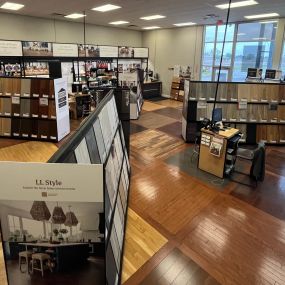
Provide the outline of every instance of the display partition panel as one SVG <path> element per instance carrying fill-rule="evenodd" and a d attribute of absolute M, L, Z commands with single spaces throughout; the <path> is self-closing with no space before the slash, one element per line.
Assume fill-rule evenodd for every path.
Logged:
<path fill-rule="evenodd" d="M 53 163 L 93 164 L 94 163 L 104 165 L 104 209 L 105 225 L 102 230 L 104 237 L 103 248 L 104 246 L 106 261 L 106 283 L 110 285 L 116 284 L 120 284 L 122 267 L 125 229 L 127 214 L 127 208 L 130 179 L 130 167 L 122 125 L 119 118 L 113 90 L 112 89 L 100 103 L 95 111 L 88 117 L 86 121 L 70 139 L 67 143 L 60 148 L 48 162 Z M 98 182 L 91 176 L 88 181 Z M 115 95 L 118 96 L 118 91 Z"/>

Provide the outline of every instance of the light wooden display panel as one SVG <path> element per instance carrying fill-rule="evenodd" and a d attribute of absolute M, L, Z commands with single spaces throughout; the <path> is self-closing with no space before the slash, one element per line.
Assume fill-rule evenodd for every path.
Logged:
<path fill-rule="evenodd" d="M 218 177 L 223 178 L 224 172 L 224 168 L 226 152 L 226 147 L 227 143 L 225 138 L 219 137 L 219 138 L 223 139 L 223 145 L 221 151 L 221 156 L 217 157 L 211 154 L 210 151 L 210 147 L 202 144 L 200 146 L 199 165 L 199 169 L 200 169 L 207 172 L 212 174 Z M 210 136 L 211 143 L 214 136 L 209 134 L 206 134 Z"/>
<path fill-rule="evenodd" d="M 218 85 L 216 108 L 222 108 L 222 122 L 245 127 L 239 127 L 239 129 L 248 131 L 249 129 L 252 134 L 244 133 L 244 138 L 249 139 L 250 143 L 256 143 L 261 139 L 273 144 L 284 144 L 281 133 L 282 125 L 285 124 L 285 84 L 253 83 L 232 83 L 223 82 Z M 197 128 L 199 127 L 199 122 L 206 118 L 211 119 L 212 115 L 213 105 L 217 83 L 213 82 L 190 81 L 189 86 L 188 110 L 194 111 L 196 101 L 197 109 L 194 116 L 188 113 L 188 122 L 192 124 L 196 124 Z M 240 102 L 248 106 L 244 109 L 239 109 Z M 254 133 L 256 133 L 256 140 L 254 140 Z M 188 137 L 196 136 L 194 133 Z M 256 130 L 252 133 L 253 127 Z M 250 123 L 251 127 L 247 128 Z"/>

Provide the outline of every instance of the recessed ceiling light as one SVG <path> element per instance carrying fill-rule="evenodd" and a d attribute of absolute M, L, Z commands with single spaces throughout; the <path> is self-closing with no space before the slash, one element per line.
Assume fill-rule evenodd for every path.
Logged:
<path fill-rule="evenodd" d="M 229 7 L 232 8 L 236 8 L 248 6 L 254 5 L 258 4 L 258 2 L 254 0 L 248 0 L 246 1 L 232 2 L 230 6 L 229 3 L 221 4 L 220 5 L 216 5 L 216 7 L 223 10 L 224 9 L 228 9 Z"/>
<path fill-rule="evenodd" d="M 191 22 L 188 22 L 184 23 L 178 23 L 173 25 L 175 26 L 182 27 L 183 26 L 187 26 L 196 25 L 196 23 Z"/>
<path fill-rule="evenodd" d="M 272 23 L 276 23 L 279 21 L 275 20 L 270 20 L 266 21 L 260 21 L 259 23 L 263 24 Z"/>
<path fill-rule="evenodd" d="M 130 22 L 126 21 L 113 21 L 115 22 L 111 22 L 108 24 L 117 25 L 127 24 Z"/>
<path fill-rule="evenodd" d="M 72 19 L 76 19 L 81 18 L 86 16 L 86 15 L 78 13 L 72 13 L 74 14 L 70 14 L 65 16 L 64 17 Z"/>
<path fill-rule="evenodd" d="M 15 3 L 9 2 L 5 2 L 0 8 L 10 10 L 18 10 L 24 7 L 24 5 L 22 4 Z"/>
<path fill-rule="evenodd" d="M 93 8 L 92 9 L 92 10 L 102 12 L 107 12 L 113 10 L 115 10 L 121 8 L 121 7 L 116 5 L 110 4 L 105 4 L 107 5 L 100 6 Z"/>
<path fill-rule="evenodd" d="M 158 29 L 161 27 L 157 26 L 152 26 L 148 27 L 144 27 L 143 29 L 145 30 L 149 30 Z"/>
<path fill-rule="evenodd" d="M 264 18 L 273 17 L 277 17 L 280 15 L 277 13 L 267 13 L 265 14 L 259 14 L 255 15 L 245 16 L 246 19 L 257 19 Z"/>
<path fill-rule="evenodd" d="M 254 37 L 256 38 L 252 38 L 252 40 L 267 40 L 267 38 L 265 37 Z"/>
<path fill-rule="evenodd" d="M 151 20 L 166 18 L 166 16 L 160 15 L 153 15 L 149 16 L 142 17 L 139 19 L 148 20 L 146 21 Z"/>
<path fill-rule="evenodd" d="M 241 36 L 243 36 L 247 34 L 245 33 L 239 33 L 236 35 Z"/>

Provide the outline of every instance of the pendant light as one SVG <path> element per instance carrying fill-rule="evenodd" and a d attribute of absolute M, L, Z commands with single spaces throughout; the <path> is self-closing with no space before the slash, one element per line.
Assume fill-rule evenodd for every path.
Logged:
<path fill-rule="evenodd" d="M 75 212 L 70 211 L 71 206 L 69 206 L 69 212 L 66 213 L 66 219 L 64 225 L 67 226 L 71 227 L 73 226 L 77 226 L 78 222 L 78 220 L 74 213 Z"/>
<path fill-rule="evenodd" d="M 63 211 L 62 207 L 58 206 L 58 202 L 56 207 L 55 205 L 52 215 L 52 223 L 55 224 L 63 224 L 66 220 L 66 216 Z"/>
<path fill-rule="evenodd" d="M 30 213 L 33 219 L 39 221 L 47 221 L 50 219 L 51 215 L 49 210 L 45 202 L 43 201 L 34 201 L 32 207 L 30 211 Z"/>

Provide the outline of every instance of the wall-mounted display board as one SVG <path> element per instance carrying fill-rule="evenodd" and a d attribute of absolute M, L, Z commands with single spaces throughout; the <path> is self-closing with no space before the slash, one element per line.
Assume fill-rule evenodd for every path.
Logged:
<path fill-rule="evenodd" d="M 100 57 L 105 58 L 117 58 L 118 56 L 118 47 L 116 46 L 109 46 L 89 45 L 78 45 L 79 57 L 83 57 L 100 58 Z"/>
<path fill-rule="evenodd" d="M 148 58 L 149 56 L 149 52 L 148 48 L 134 48 L 134 57 L 137 58 Z"/>
<path fill-rule="evenodd" d="M 119 53 L 118 57 L 121 58 L 148 58 L 149 56 L 149 49 L 147 48 L 142 48 L 144 47 L 139 48 L 124 46 L 119 46 Z"/>
<path fill-rule="evenodd" d="M 222 121 L 226 124 L 232 124 L 233 126 L 242 130 L 244 135 L 241 141 L 252 144 L 256 143 L 261 139 L 273 144 L 284 144 L 283 135 L 285 123 L 285 84 L 247 83 L 232 83 L 223 82 L 219 83 L 216 108 L 222 108 Z M 183 132 L 185 135 L 184 139 L 189 142 L 194 142 L 196 133 L 200 127 L 200 122 L 205 118 L 211 119 L 214 105 L 215 95 L 215 91 L 217 83 L 213 82 L 191 81 L 186 81 L 183 114 Z"/>
<path fill-rule="evenodd" d="M 35 41 L 24 41 L 22 42 L 23 50 L 23 56 L 32 57 L 30 56 L 37 57 L 52 57 L 53 55 L 53 47 L 52 43 Z"/>
<path fill-rule="evenodd" d="M 53 43 L 53 56 L 56 57 L 78 57 L 78 48 L 77 44 L 67 44 Z"/>
<path fill-rule="evenodd" d="M 23 56 L 28 57 L 69 57 L 74 58 L 78 57 L 105 58 L 148 58 L 149 54 L 148 48 L 141 47 L 135 48 L 136 47 L 116 46 L 100 45 L 88 44 L 84 46 L 83 44 L 58 43 L 35 41 L 20 41 L 4 40 L 0 40 L 0 56 L 9 57 L 19 57 Z"/>
<path fill-rule="evenodd" d="M 0 41 L 0 56 L 5 56 L 3 57 L 10 56 L 14 56 L 16 57 L 21 56 L 23 55 L 22 50 L 22 43 L 19 41 Z"/>
<path fill-rule="evenodd" d="M 121 284 L 122 259 L 123 255 L 124 241 L 130 180 L 130 166 L 122 126 L 119 120 L 113 90 L 111 90 L 105 98 L 100 103 L 97 109 L 90 115 L 86 121 L 64 146 L 60 148 L 56 154 L 48 162 L 55 163 L 88 164 L 99 164 L 104 166 L 104 212 L 105 222 L 102 228 L 104 235 L 104 244 L 106 264 L 105 272 L 106 274 L 106 284 L 112 285 Z M 86 179 L 96 184 L 98 181 L 92 176 Z"/>
<path fill-rule="evenodd" d="M 134 49 L 133 47 L 123 46 L 119 46 L 119 58 L 133 58 L 134 56 Z"/>
<path fill-rule="evenodd" d="M 23 78 L 9 78 L 5 77 L 0 79 L 0 136 L 5 137 L 19 138 L 40 140 L 59 141 L 70 132 L 70 126 L 68 100 L 67 85 L 66 80 L 62 78 L 53 80 L 49 79 Z"/>
<path fill-rule="evenodd" d="M 3 189 L 0 195 L 0 210 L 2 239 L 8 283 L 9 285 L 26 284 L 38 284 L 47 280 L 52 277 L 54 284 L 60 284 L 67 273 L 75 267 L 78 269 L 73 278 L 80 279 L 87 270 L 97 271 L 95 284 L 105 284 L 105 274 L 99 270 L 104 266 L 105 258 L 97 255 L 92 249 L 104 236 L 100 231 L 100 218 L 104 211 L 103 164 L 82 165 L 39 163 L 28 163 L 0 162 L 0 176 Z M 32 264 L 28 267 L 20 258 L 28 251 L 32 253 L 30 261 L 34 264 L 34 268 L 40 268 L 36 264 L 43 260 L 44 266 L 42 274 L 37 269 L 31 272 Z M 94 284 L 94 276 L 86 274 L 84 278 L 88 284 Z M 11 179 L 11 173 L 17 172 L 17 179 Z"/>

